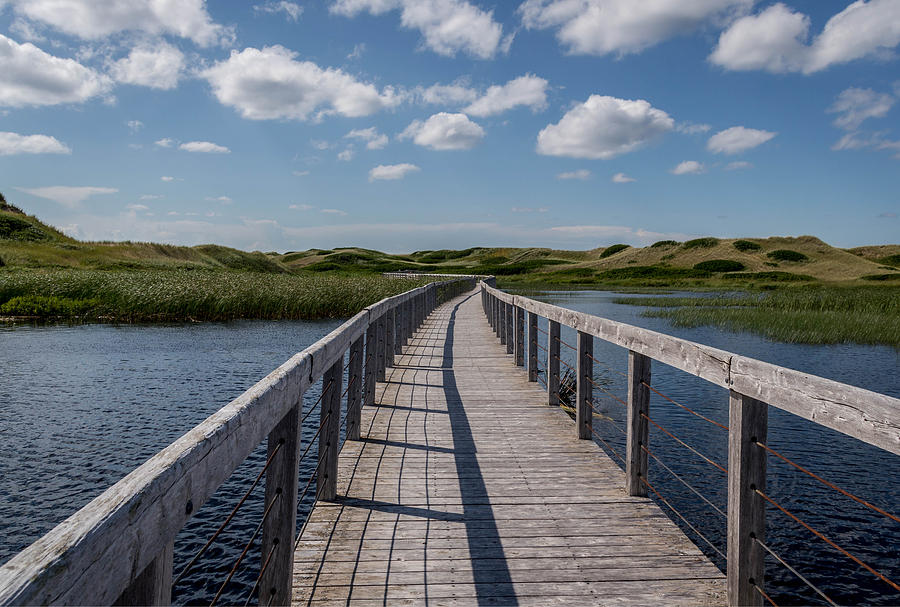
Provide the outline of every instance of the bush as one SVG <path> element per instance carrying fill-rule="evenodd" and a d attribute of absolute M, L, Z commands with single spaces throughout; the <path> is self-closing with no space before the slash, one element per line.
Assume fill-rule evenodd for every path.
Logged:
<path fill-rule="evenodd" d="M 814 277 L 802 274 L 796 274 L 780 271 L 766 271 L 762 272 L 730 273 L 722 275 L 722 278 L 744 280 L 761 280 L 783 282 L 815 281 Z"/>
<path fill-rule="evenodd" d="M 606 248 L 599 256 L 600 259 L 606 258 L 611 256 L 625 249 L 629 248 L 629 245 L 623 244 L 615 244 Z"/>
<path fill-rule="evenodd" d="M 0 314 L 16 316 L 36 316 L 40 317 L 61 316 L 74 316 L 84 314 L 99 305 L 99 301 L 94 299 L 83 300 L 52 296 L 26 295 L 13 297 L 0 306 Z"/>
<path fill-rule="evenodd" d="M 700 248 L 710 248 L 715 246 L 719 244 L 719 240 L 717 238 L 709 237 L 705 237 L 687 241 L 683 243 L 682 247 L 685 249 Z"/>
<path fill-rule="evenodd" d="M 900 267 L 900 254 L 896 254 L 880 258 L 875 260 L 882 264 L 894 267 Z"/>
<path fill-rule="evenodd" d="M 662 240 L 656 242 L 651 245 L 651 248 L 667 247 L 672 246 L 676 246 L 680 244 L 678 241 L 672 240 Z"/>
<path fill-rule="evenodd" d="M 862 280 L 873 281 L 893 281 L 900 280 L 900 274 L 896 273 L 891 273 L 888 274 L 865 275 L 861 277 Z"/>
<path fill-rule="evenodd" d="M 738 240 L 733 243 L 733 245 L 736 249 L 743 252 L 750 251 L 756 251 L 761 249 L 761 245 L 757 243 L 751 241 L 745 240 Z"/>
<path fill-rule="evenodd" d="M 791 250 L 781 249 L 769 252 L 767 256 L 772 259 L 779 261 L 798 262 L 808 260 L 807 256 L 799 252 Z"/>
<path fill-rule="evenodd" d="M 744 270 L 745 268 L 744 264 L 733 260 L 716 259 L 701 262 L 693 266 L 695 270 L 701 270 L 713 272 L 738 272 Z"/>
<path fill-rule="evenodd" d="M 635 266 L 633 267 L 611 269 L 600 273 L 596 276 L 600 279 L 614 280 L 631 279 L 668 278 L 707 278 L 711 276 L 711 272 L 702 270 L 683 268 L 675 268 L 660 266 Z"/>

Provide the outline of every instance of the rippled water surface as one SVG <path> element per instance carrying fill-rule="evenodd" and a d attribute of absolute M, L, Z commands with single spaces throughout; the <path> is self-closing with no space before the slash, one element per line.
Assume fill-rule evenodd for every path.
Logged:
<path fill-rule="evenodd" d="M 4 562 L 140 464 L 298 352 L 335 328 L 340 322 L 249 322 L 164 326 L 0 326 L 0 562 Z M 774 343 L 752 335 L 727 333 L 711 328 L 673 329 L 667 320 L 641 317 L 642 308 L 612 304 L 610 293 L 578 291 L 531 295 L 549 302 L 641 326 L 899 397 L 898 352 L 888 348 L 853 346 L 809 346 Z M 900 458 L 770 407 L 769 444 L 825 478 L 894 513 L 900 510 Z M 792 512 L 886 576 L 900 579 L 900 526 L 825 487 L 770 456 L 768 493 Z M 900 594 L 773 508 L 768 509 L 769 545 L 840 604 L 900 604 Z M 263 504 L 260 484 L 223 535 L 174 588 L 176 603 L 208 603 L 216 593 L 261 518 Z M 176 539 L 176 576 L 208 538 L 259 473 L 266 456 L 262 445 L 200 510 Z M 678 522 L 720 567 L 725 564 L 715 550 L 725 551 L 725 521 L 658 464 L 651 461 L 650 482 L 712 545 Z M 609 393 L 597 392 L 595 401 L 609 418 L 594 423 L 611 449 L 623 452 L 624 415 L 615 398 L 624 398 L 625 350 L 595 340 L 596 378 Z M 653 427 L 650 446 L 656 456 L 719 508 L 725 510 L 725 475 Z M 716 462 L 727 465 L 727 432 L 654 395 L 650 415 L 662 426 Z M 654 363 L 652 384 L 667 396 L 727 426 L 727 391 L 659 363 Z M 772 559 L 767 564 L 768 587 L 779 605 L 823 602 Z M 259 544 L 223 591 L 221 602 L 243 604 L 249 597 L 260 567 Z M 314 468 L 314 456 L 300 464 L 301 492 Z M 304 446 L 313 436 L 318 419 L 314 414 L 304 425 Z M 301 521 L 311 505 L 314 484 L 298 508 Z M 307 410 L 316 402 L 321 388 L 317 385 L 304 396 Z M 563 340 L 574 345 L 574 335 L 564 327 Z M 571 352 L 564 346 L 561 354 L 571 362 Z"/>

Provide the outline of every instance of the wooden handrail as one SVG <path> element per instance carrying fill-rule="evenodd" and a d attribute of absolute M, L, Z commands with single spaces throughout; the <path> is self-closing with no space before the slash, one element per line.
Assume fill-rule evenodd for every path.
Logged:
<path fill-rule="evenodd" d="M 363 338 L 371 342 L 374 327 L 396 311 L 407 315 L 418 312 L 415 328 L 442 299 L 475 287 L 474 277 L 456 277 L 451 280 L 435 282 L 380 301 L 368 307 L 295 356 L 150 459 L 0 567 L 0 605 L 41 604 L 76 604 L 109 605 L 121 599 L 134 602 L 169 601 L 171 580 L 172 543 L 183 526 L 260 443 L 268 438 L 282 443 L 286 454 L 299 448 L 299 426 L 294 422 L 305 391 L 329 371 L 334 375 L 351 347 L 361 355 Z M 280 577 L 279 587 L 290 588 L 292 554 L 281 561 L 278 572 L 267 571 L 267 578 Z M 357 383 L 357 389 L 373 390 L 372 374 L 378 367 L 358 361 L 355 372 L 368 375 Z M 296 460 L 293 466 L 275 465 L 266 480 L 296 476 Z M 328 419 L 329 434 L 322 433 L 318 440 L 337 442 L 340 419 Z M 266 528 L 295 531 L 294 526 L 273 515 Z M 293 502 L 279 512 L 296 512 L 297 489 L 293 482 Z M 318 474 L 336 476 L 336 456 L 326 470 L 318 469 Z M 378 358 L 384 365 L 384 343 L 379 343 Z M 294 537 L 286 537 L 277 542 L 290 547 Z M 332 396 L 327 408 L 333 412 L 336 404 Z M 277 597 L 276 604 L 281 604 L 285 597 Z"/>
<path fill-rule="evenodd" d="M 517 334 L 522 313 L 529 313 L 529 360 L 536 358 L 537 315 L 548 319 L 547 387 L 548 405 L 559 405 L 560 325 L 577 330 L 576 367 L 576 436 L 580 439 L 592 437 L 591 400 L 592 339 L 596 337 L 628 349 L 628 388 L 626 446 L 626 491 L 633 496 L 646 496 L 648 461 L 651 360 L 660 361 L 729 390 L 727 549 L 727 597 L 729 605 L 761 605 L 764 575 L 765 504 L 760 496 L 766 485 L 766 455 L 757 445 L 767 439 L 768 404 L 900 456 L 900 399 L 728 352 L 672 336 L 504 292 L 484 281 L 480 283 L 483 311 L 503 344 L 507 345 L 514 318 L 517 327 L 515 364 L 520 364 L 519 344 L 525 341 Z"/>

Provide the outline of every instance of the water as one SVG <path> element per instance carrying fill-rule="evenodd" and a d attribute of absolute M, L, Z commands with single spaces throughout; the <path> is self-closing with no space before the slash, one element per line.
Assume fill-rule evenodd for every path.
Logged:
<path fill-rule="evenodd" d="M 247 322 L 162 326 L 0 326 L 0 563 L 5 561 L 296 353 L 331 331 L 340 321 L 304 322 Z M 849 345 L 811 346 L 774 343 L 752 335 L 726 333 L 713 328 L 673 329 L 667 320 L 640 317 L 641 308 L 613 304 L 611 293 L 578 291 L 535 294 L 538 299 L 641 326 L 899 397 L 898 353 L 888 348 Z M 771 407 L 769 444 L 813 471 L 895 514 L 900 508 L 899 458 Z M 900 557 L 892 549 L 900 544 L 900 526 L 839 495 L 770 456 L 768 492 L 784 506 L 890 578 L 900 578 Z M 900 594 L 770 507 L 768 544 L 840 604 L 899 604 Z M 208 603 L 218 590 L 260 519 L 263 509 L 261 485 L 255 490 L 227 530 L 172 592 L 175 603 Z M 195 516 L 176 539 L 176 575 L 211 535 L 261 470 L 266 455 L 261 445 Z M 653 363 L 653 385 L 672 398 L 717 421 L 727 425 L 727 391 L 660 363 Z M 650 448 L 664 462 L 724 511 L 726 495 L 724 475 L 653 428 Z M 654 395 L 651 401 L 651 417 L 718 463 L 727 464 L 727 434 Z M 725 520 L 651 461 L 650 481 L 718 550 L 725 551 Z M 767 586 L 778 604 L 813 604 L 823 602 L 773 560 L 767 564 Z M 595 357 L 605 364 L 595 372 L 612 394 L 624 399 L 625 350 L 595 339 Z M 244 604 L 256 580 L 260 561 L 257 542 L 221 597 L 221 604 Z M 594 423 L 611 447 L 622 453 L 625 440 L 611 424 L 624 427 L 623 410 L 613 398 L 600 394 L 596 400 L 612 420 Z M 314 456 L 300 464 L 301 492 L 315 465 Z M 678 521 L 709 556 L 724 566 L 717 553 Z M 313 414 L 304 426 L 304 445 L 312 438 L 318 419 Z M 302 521 L 312 504 L 313 484 L 297 511 Z M 316 402 L 321 387 L 316 384 L 305 396 L 306 411 Z M 574 345 L 574 332 L 563 327 L 563 340 Z M 571 351 L 563 346 L 561 354 L 572 364 Z"/>
<path fill-rule="evenodd" d="M 334 329 L 341 321 L 308 322 L 251 321 L 163 326 L 0 326 L 2 369 L 0 376 L 0 564 L 19 552 L 114 483 L 287 360 Z M 262 482 L 226 530 L 185 579 L 172 590 L 176 603 L 210 603 L 259 521 L 263 510 Z M 249 487 L 265 461 L 265 446 L 261 445 L 196 515 L 176 538 L 175 573 L 180 572 Z M 258 543 L 219 600 L 225 604 L 243 604 L 255 581 L 260 566 Z M 300 465 L 301 491 L 315 466 L 314 454 Z M 313 414 L 304 425 L 304 445 L 311 439 L 319 418 Z M 305 409 L 311 407 L 321 391 L 318 383 L 305 394 Z M 308 513 L 315 490 L 314 483 L 300 507 L 301 517 Z"/>
<path fill-rule="evenodd" d="M 641 317 L 644 308 L 612 303 L 623 294 L 592 291 L 527 293 L 535 299 L 662 332 L 740 354 L 900 398 L 900 352 L 890 348 L 844 344 L 824 346 L 778 343 L 747 333 L 736 334 L 709 327 L 674 328 L 667 319 Z M 900 581 L 900 525 L 833 491 L 775 457 L 768 456 L 768 494 L 781 505 L 853 555 L 895 581 Z M 900 516 L 900 458 L 770 406 L 768 444 L 800 465 L 892 514 Z M 767 509 L 767 545 L 838 604 L 900 605 L 900 593 L 770 505 Z M 723 570 L 726 539 L 725 519 L 651 458 L 648 482 L 715 547 L 706 543 L 665 505 L 661 507 Z M 602 439 L 617 453 L 624 454 L 625 437 L 615 426 L 625 429 L 625 409 L 614 397 L 626 401 L 627 352 L 622 348 L 595 338 L 594 355 L 603 365 L 595 365 L 595 378 L 609 393 L 595 390 L 595 402 L 610 419 L 594 423 Z M 650 448 L 658 458 L 721 510 L 726 511 L 727 489 L 725 475 L 651 424 Z M 654 360 L 651 385 L 670 398 L 723 425 L 728 425 L 728 391 Z M 652 393 L 649 417 L 715 462 L 727 467 L 727 432 Z M 767 556 L 765 587 L 778 605 L 824 604 L 823 600 L 775 560 Z M 575 331 L 562 326 L 561 340 L 575 346 Z M 573 350 L 562 345 L 561 357 L 574 367 Z M 539 342 L 546 348 L 546 334 L 539 333 Z M 674 296 L 703 296 L 680 293 Z"/>

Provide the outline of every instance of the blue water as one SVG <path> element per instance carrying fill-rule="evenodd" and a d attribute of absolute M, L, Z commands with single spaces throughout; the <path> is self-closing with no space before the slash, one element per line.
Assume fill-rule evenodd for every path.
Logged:
<path fill-rule="evenodd" d="M 248 321 L 160 326 L 0 326 L 0 563 L 8 559 L 293 355 L 334 329 L 341 321 L 301 322 Z M 752 335 L 727 333 L 712 328 L 674 329 L 666 320 L 640 317 L 641 308 L 612 304 L 612 293 L 578 291 L 539 294 L 538 299 L 641 326 L 900 397 L 897 351 L 869 346 L 806 346 L 774 343 Z M 897 457 L 771 408 L 769 442 L 775 448 L 837 484 L 894 513 L 900 510 L 900 468 Z M 900 545 L 900 527 L 769 457 L 769 491 L 780 503 L 889 577 L 900 578 L 900 558 L 891 548 Z M 779 513 L 770 509 L 768 543 L 840 604 L 900 604 L 900 595 Z M 260 521 L 263 508 L 261 484 L 219 539 L 172 591 L 175 603 L 209 603 Z M 175 573 L 179 573 L 251 484 L 266 458 L 261 446 L 199 511 L 176 539 Z M 672 398 L 721 423 L 727 424 L 727 391 L 656 362 L 651 383 Z M 650 447 L 657 456 L 724 511 L 726 492 L 724 475 L 653 428 Z M 654 396 L 650 416 L 714 460 L 727 465 L 727 435 L 723 431 Z M 725 522 L 653 461 L 650 481 L 717 549 L 724 552 Z M 767 567 L 767 586 L 778 604 L 822 603 L 773 560 Z M 595 339 L 595 355 L 606 370 L 597 365 L 597 380 L 606 379 L 610 393 L 624 399 L 625 350 Z M 254 584 L 261 561 L 257 544 L 222 594 L 221 604 L 244 604 Z M 611 396 L 595 399 L 612 420 L 595 424 L 608 444 L 621 453 L 625 441 L 611 423 L 624 427 L 621 407 Z M 316 462 L 309 457 L 300 465 L 301 492 Z M 319 419 L 313 414 L 304 426 L 304 445 L 311 439 Z M 717 553 L 685 526 L 686 532 L 723 567 Z M 314 484 L 298 509 L 302 521 L 312 502 Z M 305 396 L 306 410 L 318 399 L 320 387 L 315 385 Z M 574 345 L 574 335 L 564 327 L 563 340 Z"/>

